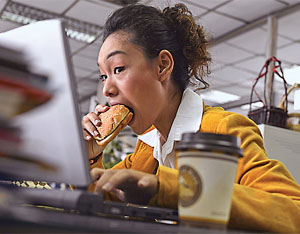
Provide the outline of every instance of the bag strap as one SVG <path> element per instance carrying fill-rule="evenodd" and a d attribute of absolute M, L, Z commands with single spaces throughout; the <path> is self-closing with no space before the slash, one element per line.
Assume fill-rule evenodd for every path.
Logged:
<path fill-rule="evenodd" d="M 273 99 L 272 94 L 271 96 L 270 103 L 268 103 L 266 96 L 266 87 L 267 75 L 269 71 L 269 64 L 274 61 L 274 65 L 272 69 L 272 79 L 274 82 L 274 77 L 275 73 L 279 78 L 281 78 L 283 81 L 285 92 L 286 97 L 287 95 L 287 84 L 285 79 L 284 76 L 283 70 L 281 66 L 281 61 L 279 60 L 274 56 L 272 56 L 266 61 L 261 70 L 258 76 L 254 81 L 251 89 L 250 102 L 250 107 L 249 112 L 253 111 L 252 110 L 253 94 L 254 92 L 256 96 L 261 103 L 263 103 L 263 107 L 270 107 L 271 104 Z M 255 87 L 258 82 L 263 76 L 264 78 L 264 102 L 258 93 L 255 89 Z M 273 84 L 271 87 L 271 95 L 273 92 Z M 286 99 L 286 107 L 287 107 L 287 97 Z M 285 108 L 284 109 L 287 113 L 287 108 Z"/>

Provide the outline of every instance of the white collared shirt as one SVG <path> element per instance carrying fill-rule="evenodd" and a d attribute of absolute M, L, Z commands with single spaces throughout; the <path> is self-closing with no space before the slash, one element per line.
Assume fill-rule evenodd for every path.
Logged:
<path fill-rule="evenodd" d="M 202 118 L 203 110 L 203 104 L 201 96 L 197 94 L 188 87 L 183 94 L 182 99 L 173 122 L 166 142 L 162 146 L 161 142 L 161 138 L 160 134 L 157 129 L 153 129 L 153 130 L 145 134 L 138 136 L 138 139 L 142 141 L 150 146 L 154 148 L 153 153 L 153 157 L 158 160 L 159 164 L 172 168 L 175 168 L 175 163 L 176 159 L 174 142 L 180 141 L 182 133 L 189 132 L 196 132 L 199 130 Z"/>

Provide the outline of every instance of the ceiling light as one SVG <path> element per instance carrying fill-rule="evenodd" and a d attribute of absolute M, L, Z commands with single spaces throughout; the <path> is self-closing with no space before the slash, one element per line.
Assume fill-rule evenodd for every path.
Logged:
<path fill-rule="evenodd" d="M 233 101 L 237 101 L 237 100 L 241 99 L 241 97 L 236 95 L 232 94 L 217 90 L 213 90 L 209 91 L 206 92 L 202 93 L 201 94 L 202 98 L 205 100 L 217 103 L 222 104 Z"/>
<path fill-rule="evenodd" d="M 76 31 L 75 31 L 71 29 L 66 28 L 65 30 L 67 35 L 68 36 L 73 39 L 80 41 L 86 42 L 89 43 L 93 42 L 96 38 L 96 36 L 91 35 L 84 33 Z"/>
<path fill-rule="evenodd" d="M 81 41 L 87 43 L 92 43 L 96 38 L 100 36 L 102 29 L 100 26 L 71 18 L 63 16 L 42 10 L 32 7 L 10 1 L 3 10 L 0 16 L 3 20 L 11 21 L 23 25 L 31 23 L 42 20 L 55 19 L 59 18 L 64 22 L 65 26 L 65 30 L 68 36 L 76 40 Z"/>
<path fill-rule="evenodd" d="M 36 22 L 36 20 L 23 16 L 16 14 L 10 12 L 4 11 L 1 16 L 1 19 L 7 20 L 9 21 L 16 22 L 20 24 L 27 24 L 31 23 Z"/>

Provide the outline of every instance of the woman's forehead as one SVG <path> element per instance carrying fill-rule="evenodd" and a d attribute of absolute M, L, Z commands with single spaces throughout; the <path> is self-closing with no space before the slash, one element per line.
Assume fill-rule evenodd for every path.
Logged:
<path fill-rule="evenodd" d="M 140 48 L 135 44 L 131 42 L 131 38 L 130 34 L 122 31 L 123 32 L 116 32 L 108 36 L 101 46 L 98 58 L 98 63 L 108 58 L 111 53 L 114 53 L 114 51 L 120 51 L 125 52 L 122 54 L 127 54 L 127 55 L 133 52 L 142 52 L 141 48 Z"/>
<path fill-rule="evenodd" d="M 106 39 L 103 43 L 100 49 L 98 59 L 99 64 L 101 59 L 102 61 L 108 58 L 110 53 L 111 53 L 114 51 L 122 51 L 127 50 L 126 47 L 128 46 L 126 46 L 128 42 L 123 38 L 125 37 L 121 37 L 118 35 L 113 35 L 113 34 L 106 38 Z"/>

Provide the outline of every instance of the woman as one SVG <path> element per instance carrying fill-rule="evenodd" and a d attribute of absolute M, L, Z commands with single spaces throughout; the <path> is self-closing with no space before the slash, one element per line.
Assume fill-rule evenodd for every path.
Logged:
<path fill-rule="evenodd" d="M 244 116 L 225 111 L 221 108 L 213 108 L 203 105 L 202 98 L 187 87 L 194 77 L 205 89 L 208 85 L 203 79 L 209 70 L 210 56 L 208 52 L 208 42 L 203 28 L 196 24 L 191 14 L 183 4 L 178 4 L 173 7 L 167 7 L 162 12 L 152 7 L 141 5 L 130 5 L 116 11 L 107 21 L 104 28 L 103 43 L 99 53 L 98 62 L 101 75 L 104 85 L 103 92 L 108 98 L 110 105 L 123 104 L 133 109 L 134 116 L 129 125 L 134 132 L 140 135 L 134 153 L 129 156 L 110 170 L 104 170 L 101 159 L 103 149 L 96 144 L 93 137 L 98 135 L 96 127 L 101 125 L 98 114 L 105 111 L 110 107 L 98 105 L 94 111 L 86 115 L 82 121 L 85 137 L 88 143 L 89 155 L 93 162 L 91 174 L 95 180 L 95 192 L 111 192 L 118 196 L 123 201 L 176 208 L 178 201 L 178 172 L 176 168 L 174 146 L 184 132 L 208 132 L 233 135 L 241 138 L 241 147 L 244 152 L 244 156 L 239 162 L 234 188 L 231 213 L 229 227 L 280 232 L 300 231 L 300 188 L 283 165 L 276 161 L 267 158 L 263 145 L 263 141 L 257 126 Z"/>

